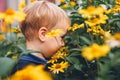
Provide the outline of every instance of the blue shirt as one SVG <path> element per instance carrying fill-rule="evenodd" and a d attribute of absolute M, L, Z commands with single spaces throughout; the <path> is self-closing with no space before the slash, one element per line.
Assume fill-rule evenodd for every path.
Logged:
<path fill-rule="evenodd" d="M 13 69 L 11 73 L 12 74 L 16 72 L 18 70 L 20 70 L 26 66 L 31 64 L 36 65 L 42 64 L 46 65 L 47 60 L 43 59 L 32 54 L 27 54 L 29 55 L 25 55 L 20 58 L 18 62 Z"/>

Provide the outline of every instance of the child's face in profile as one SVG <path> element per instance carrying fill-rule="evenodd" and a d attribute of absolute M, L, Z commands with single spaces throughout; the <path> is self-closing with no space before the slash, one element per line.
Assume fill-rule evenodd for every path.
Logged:
<path fill-rule="evenodd" d="M 55 36 L 51 38 L 48 38 L 48 41 L 46 43 L 47 47 L 46 48 L 47 53 L 43 55 L 47 58 L 50 58 L 60 47 L 64 46 L 64 42 L 63 38 L 67 32 L 67 30 L 68 26 L 66 29 L 61 29 L 62 31 L 59 36 Z"/>

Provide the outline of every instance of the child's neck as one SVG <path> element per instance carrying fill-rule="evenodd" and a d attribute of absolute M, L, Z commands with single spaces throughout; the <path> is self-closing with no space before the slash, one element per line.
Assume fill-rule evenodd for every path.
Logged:
<path fill-rule="evenodd" d="M 32 50 L 39 51 L 41 50 L 40 47 L 39 48 L 40 44 L 36 41 L 29 41 L 31 42 L 27 41 L 26 43 L 26 47 L 28 50 Z M 34 55 L 39 57 L 43 59 L 45 59 L 45 57 L 41 54 L 43 53 L 31 53 Z M 39 45 L 39 46 L 38 46 L 38 45 Z"/>
<path fill-rule="evenodd" d="M 34 55 L 43 59 L 45 59 L 41 53 L 31 53 Z"/>

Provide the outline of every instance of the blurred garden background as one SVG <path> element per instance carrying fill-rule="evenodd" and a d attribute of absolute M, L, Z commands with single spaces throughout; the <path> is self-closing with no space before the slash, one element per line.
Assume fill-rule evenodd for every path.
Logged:
<path fill-rule="evenodd" d="M 120 78 L 120 25 L 120 0 L 49 0 L 63 9 L 64 9 L 70 18 L 72 23 L 69 29 L 67 34 L 64 38 L 66 44 L 54 55 L 51 58 L 47 63 L 48 64 L 47 66 L 50 71 L 54 76 L 56 80 L 119 80 Z M 25 45 L 25 39 L 23 35 L 21 33 L 19 29 L 19 22 L 20 22 L 25 19 L 25 15 L 22 10 L 26 5 L 33 2 L 38 0 L 0 0 L 0 73 L 1 79 L 5 79 L 9 78 L 9 75 L 11 71 L 11 68 L 15 65 L 17 61 L 22 55 L 27 54 L 32 51 L 26 50 Z M 20 74 L 17 74 L 17 76 L 13 76 L 13 80 L 23 80 L 23 79 Z M 30 79 L 33 80 L 35 76 L 29 75 L 27 75 L 26 79 Z M 35 73 L 39 75 L 41 74 L 37 72 L 33 66 L 32 68 L 28 70 L 33 70 L 35 75 Z M 24 70 L 24 74 L 27 73 L 27 68 L 25 72 Z M 45 80 L 49 80 L 51 79 L 46 78 Z M 36 68 L 42 68 L 40 67 L 36 66 Z M 28 76 L 32 76 L 28 78 Z"/>

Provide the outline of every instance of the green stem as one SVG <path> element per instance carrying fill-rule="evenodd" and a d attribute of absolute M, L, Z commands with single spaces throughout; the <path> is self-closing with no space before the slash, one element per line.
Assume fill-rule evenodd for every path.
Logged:
<path fill-rule="evenodd" d="M 90 67 L 87 60 L 85 58 L 86 65 L 87 63 L 88 68 L 90 68 Z"/>
<path fill-rule="evenodd" d="M 97 76 L 100 72 L 100 67 L 99 60 L 96 60 L 97 64 L 97 74 L 98 72 Z"/>
<path fill-rule="evenodd" d="M 92 33 L 89 33 L 90 39 L 92 43 L 94 42 L 93 37 L 91 34 Z"/>

